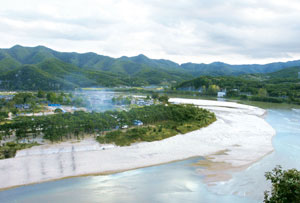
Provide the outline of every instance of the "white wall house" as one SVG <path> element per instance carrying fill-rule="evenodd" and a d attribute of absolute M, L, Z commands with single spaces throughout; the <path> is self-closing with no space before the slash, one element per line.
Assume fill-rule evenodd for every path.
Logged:
<path fill-rule="evenodd" d="M 218 92 L 217 95 L 218 97 L 222 97 L 226 96 L 226 92 Z"/>

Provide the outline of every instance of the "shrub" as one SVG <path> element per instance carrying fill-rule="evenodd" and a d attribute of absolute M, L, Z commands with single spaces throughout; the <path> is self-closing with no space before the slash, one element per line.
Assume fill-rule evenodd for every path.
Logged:
<path fill-rule="evenodd" d="M 270 180 L 272 184 L 271 192 L 267 191 L 265 191 L 264 196 L 264 202 L 269 203 L 295 203 L 300 202 L 300 171 L 299 171 L 295 169 L 286 170 L 282 170 L 282 166 L 277 166 L 270 172 L 266 172 L 265 176 L 267 180 Z"/>

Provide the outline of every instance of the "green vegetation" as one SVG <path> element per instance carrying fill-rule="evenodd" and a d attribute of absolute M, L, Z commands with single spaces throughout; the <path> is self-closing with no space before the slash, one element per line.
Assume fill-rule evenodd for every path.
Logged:
<path fill-rule="evenodd" d="M 0 147 L 0 159 L 3 159 L 10 158 L 14 157 L 18 149 L 19 150 L 20 150 L 28 148 L 39 145 L 39 144 L 35 143 L 37 142 L 31 143 L 20 143 L 10 142 L 6 143 L 1 146 Z"/>
<path fill-rule="evenodd" d="M 0 112 L 0 122 L 3 121 L 7 118 L 8 118 L 8 113 L 6 112 Z"/>
<path fill-rule="evenodd" d="M 300 60 L 295 60 L 297 61 L 292 61 L 284 63 L 280 62 L 278 63 L 273 63 L 262 65 L 253 64 L 245 65 L 233 65 L 227 64 L 220 62 L 216 62 L 209 64 L 196 64 L 190 63 L 182 64 L 181 66 L 182 68 L 190 73 L 195 76 L 207 75 L 212 76 L 237 76 L 247 74 L 257 74 L 259 73 L 264 74 L 278 71 L 286 68 L 300 66 Z"/>
<path fill-rule="evenodd" d="M 60 108 L 56 108 L 54 111 L 54 113 L 62 113 L 63 112 Z"/>
<path fill-rule="evenodd" d="M 263 74 L 262 77 L 264 77 L 276 79 L 290 78 L 291 79 L 299 79 L 299 75 L 298 74 L 300 71 L 300 67 L 289 67 L 291 68 L 286 68 L 282 70 L 277 71 L 272 73 L 270 73 L 264 76 Z"/>
<path fill-rule="evenodd" d="M 120 146 L 128 146 L 133 143 L 138 142 L 146 141 L 147 142 L 155 141 L 165 139 L 174 136 L 178 134 L 184 134 L 192 131 L 197 130 L 210 124 L 214 119 L 211 120 L 207 119 L 207 121 L 199 122 L 192 122 L 188 123 L 184 122 L 180 123 L 172 121 L 163 122 L 144 127 L 137 127 L 126 130 L 120 130 L 109 132 L 102 136 L 98 136 L 97 139 L 100 143 L 114 143 Z"/>
<path fill-rule="evenodd" d="M 178 64 L 165 60 L 152 60 L 142 55 L 130 58 L 124 57 L 116 59 L 91 53 L 82 54 L 74 53 L 64 53 L 55 51 L 45 47 L 40 46 L 31 48 L 27 47 L 15 46 L 10 49 L 0 49 L 0 88 L 7 90 L 36 90 L 40 89 L 47 90 L 72 90 L 79 87 L 88 87 L 103 86 L 107 87 L 120 86 L 139 86 L 151 84 L 156 84 L 178 82 L 188 79 L 192 76 L 181 69 Z"/>
<path fill-rule="evenodd" d="M 163 96 L 159 96 L 158 99 L 160 102 L 164 103 L 168 103 L 169 97 L 166 95 L 161 95 Z"/>
<path fill-rule="evenodd" d="M 264 198 L 264 202 L 267 203 L 295 203 L 300 202 L 300 171 L 299 171 L 295 169 L 286 170 L 282 170 L 282 166 L 276 166 L 271 172 L 267 172 L 265 175 L 266 179 L 271 181 L 272 185 L 271 192 L 267 191 L 265 191 Z"/>
<path fill-rule="evenodd" d="M 232 65 L 219 62 L 208 64 L 198 64 L 188 63 L 180 65 L 168 60 L 158 60 L 150 59 L 143 55 L 139 55 L 134 57 L 122 57 L 117 59 L 92 53 L 79 54 L 74 52 L 70 53 L 58 52 L 42 46 L 32 47 L 23 47 L 18 45 L 8 49 L 0 49 L 0 89 L 9 90 L 72 90 L 79 87 L 105 87 L 128 86 L 135 87 L 142 86 L 146 86 L 150 84 L 173 85 L 202 75 L 221 76 L 227 75 L 234 76 L 245 74 L 262 73 L 268 73 L 291 67 L 300 65 L 300 61 L 295 61 L 283 63 L 275 63 L 263 65 Z"/>
<path fill-rule="evenodd" d="M 197 92 L 202 95 L 212 95 L 216 96 L 217 93 L 220 89 L 227 90 L 226 98 L 232 98 L 256 101 L 268 102 L 279 103 L 287 102 L 288 103 L 300 104 L 300 79 L 285 78 L 283 79 L 268 77 L 264 79 L 252 78 L 244 76 L 245 77 L 237 77 L 225 76 L 219 77 L 205 76 L 201 76 L 201 77 L 188 81 L 182 83 L 176 87 L 177 90 L 186 91 L 192 91 Z"/>
<path fill-rule="evenodd" d="M 85 106 L 89 104 L 85 101 L 79 96 L 75 96 L 71 93 L 67 94 L 62 92 L 58 93 L 54 92 L 45 92 L 40 90 L 36 93 L 32 92 L 23 92 L 17 93 L 10 99 L 0 99 L 0 121 L 2 121 L 8 117 L 8 112 L 12 112 L 13 114 L 24 113 L 34 113 L 39 112 L 44 110 L 43 106 L 48 104 L 48 103 L 65 105 L 80 106 Z"/>
<path fill-rule="evenodd" d="M 130 105 L 131 103 L 132 97 L 130 97 L 126 96 L 128 97 L 121 95 L 117 97 L 113 97 L 112 99 L 112 103 L 118 105 Z"/>
<path fill-rule="evenodd" d="M 133 109 L 128 112 L 128 119 L 131 115 L 135 115 L 135 119 L 136 118 L 142 121 L 147 126 L 143 127 L 135 127 L 131 129 L 125 130 L 119 130 L 106 133 L 102 136 L 98 136 L 97 139 L 100 143 L 115 143 L 116 145 L 123 146 L 129 145 L 132 143 L 144 141 L 151 142 L 149 141 L 161 140 L 175 135 L 180 133 L 182 134 L 199 129 L 208 125 L 215 121 L 216 119 L 214 114 L 207 111 L 208 110 L 201 109 L 192 105 L 169 105 L 168 106 L 160 105 L 145 107 L 141 108 Z M 125 124 L 129 123 L 128 120 L 122 122 Z"/>
<path fill-rule="evenodd" d="M 0 131 L 4 139 L 7 138 L 14 132 L 18 140 L 22 139 L 33 138 L 39 135 L 43 135 L 45 139 L 48 139 L 52 141 L 60 141 L 73 138 L 77 138 L 78 139 L 85 134 L 105 134 L 104 132 L 110 131 L 126 125 L 130 127 L 134 127 L 134 121 L 139 120 L 145 125 L 157 125 L 158 123 L 167 122 L 162 128 L 171 129 L 173 125 L 178 127 L 173 130 L 184 133 L 197 128 L 205 126 L 216 120 L 215 115 L 206 110 L 190 105 L 176 105 L 170 104 L 168 105 L 154 105 L 141 108 L 134 108 L 127 112 L 125 111 L 107 111 L 103 113 L 88 113 L 80 111 L 74 112 L 74 114 L 68 113 L 45 116 L 29 117 L 17 117 L 11 122 L 0 125 Z M 105 135 L 97 139 L 107 142 L 112 140 Z M 129 138 L 130 143 L 138 140 Z M 167 128 L 167 125 L 172 126 Z"/>

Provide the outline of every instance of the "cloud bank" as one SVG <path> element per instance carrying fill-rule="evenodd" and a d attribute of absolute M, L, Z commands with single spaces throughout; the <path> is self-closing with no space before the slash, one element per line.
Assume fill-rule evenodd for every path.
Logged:
<path fill-rule="evenodd" d="M 172 0 L 113 0 L 109 1 L 87 0 L 53 0 L 49 1 L 39 0 L 11 0 L 3 2 L 0 8 L 0 29 L 1 47 L 10 47 L 16 44 L 28 46 L 43 45 L 61 51 L 94 52 L 115 57 L 119 57 L 124 55 L 131 56 L 142 53 L 152 58 L 165 58 L 181 63 L 185 62 L 206 63 L 216 61 L 223 61 L 229 63 L 265 63 L 273 61 L 282 61 L 300 59 L 300 2 L 296 0 L 242 0 Z"/>

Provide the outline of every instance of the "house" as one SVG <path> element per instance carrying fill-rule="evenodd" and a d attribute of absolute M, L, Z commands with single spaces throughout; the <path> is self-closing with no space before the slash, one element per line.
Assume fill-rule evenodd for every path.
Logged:
<path fill-rule="evenodd" d="M 24 108 L 23 107 L 23 105 L 21 104 L 17 104 L 16 103 L 15 108 L 20 109 Z"/>
<path fill-rule="evenodd" d="M 218 92 L 217 95 L 218 97 L 222 97 L 226 96 L 226 92 L 225 92 L 221 91 L 223 92 Z"/>
<path fill-rule="evenodd" d="M 145 105 L 145 101 L 142 99 L 137 99 L 139 100 L 135 103 L 140 106 L 144 106 Z"/>
<path fill-rule="evenodd" d="M 139 120 L 134 120 L 133 124 L 137 126 L 142 126 L 143 124 L 143 122 Z"/>
<path fill-rule="evenodd" d="M 29 109 L 30 107 L 30 105 L 28 104 L 24 104 L 23 107 L 25 109 Z"/>
<path fill-rule="evenodd" d="M 20 109 L 30 109 L 30 105 L 28 104 L 17 104 L 16 103 L 15 108 Z"/>

